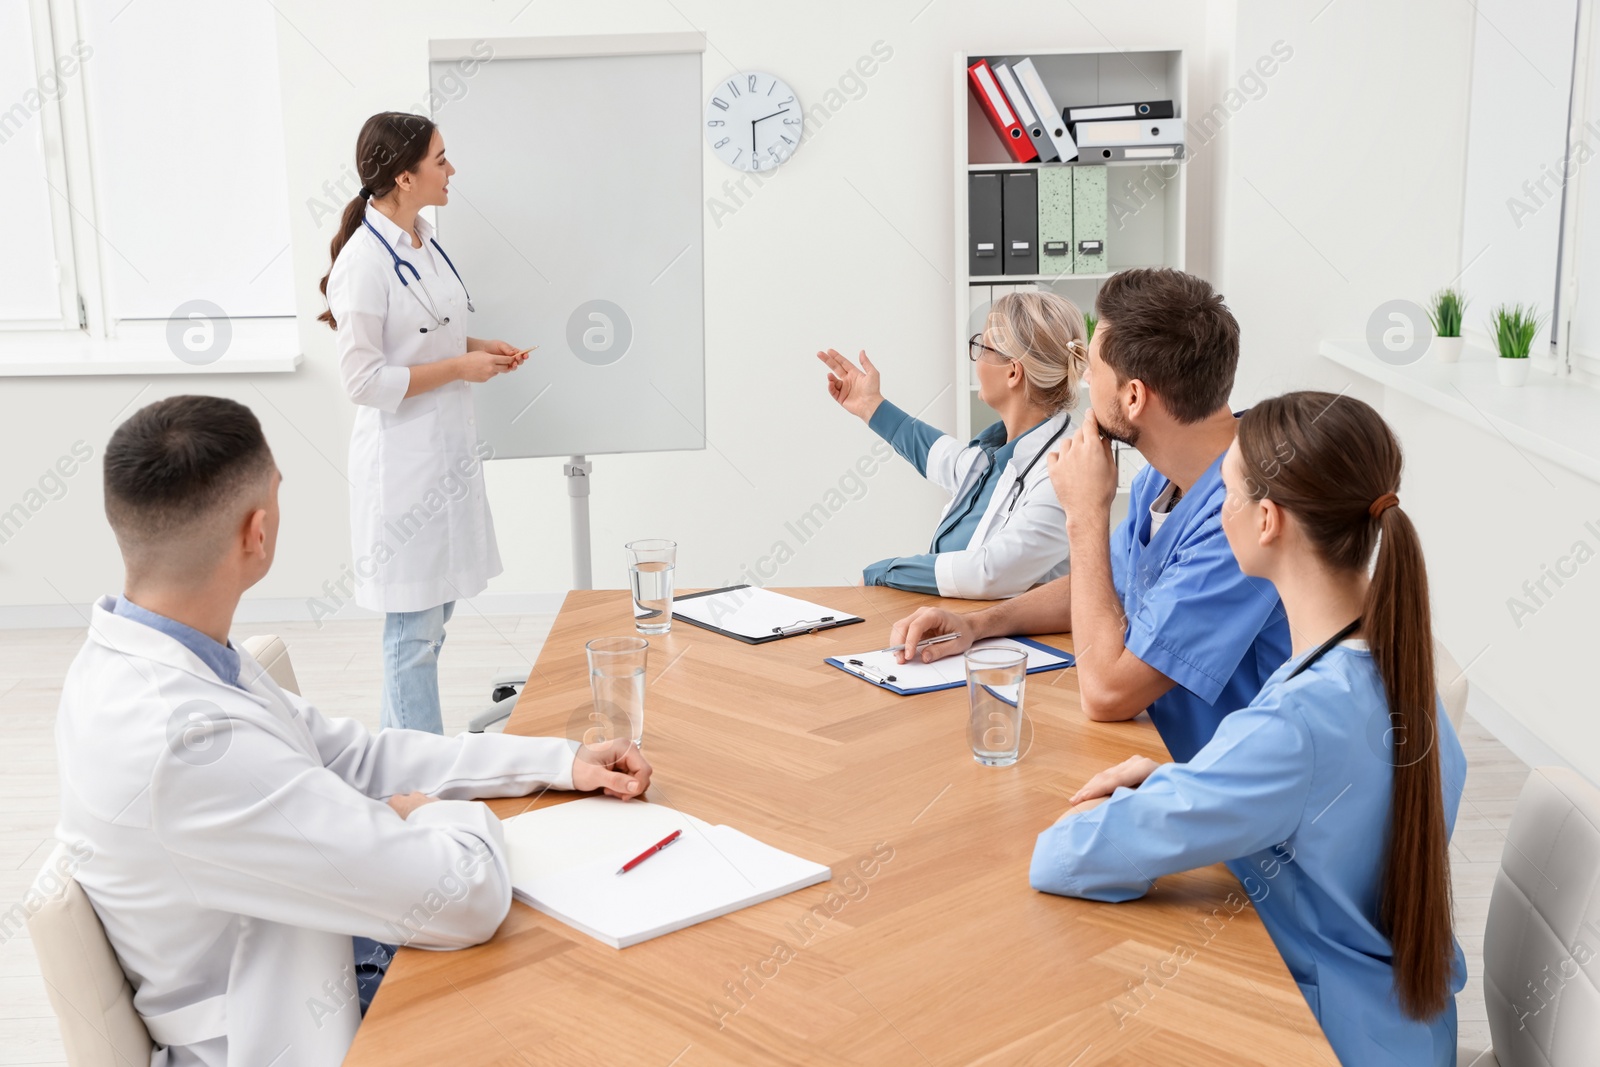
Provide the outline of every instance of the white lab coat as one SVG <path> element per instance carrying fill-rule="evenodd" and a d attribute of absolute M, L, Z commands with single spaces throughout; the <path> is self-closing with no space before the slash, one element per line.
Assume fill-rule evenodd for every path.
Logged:
<path fill-rule="evenodd" d="M 510 877 L 500 822 L 486 806 L 461 798 L 525 794 L 543 787 L 569 789 L 575 746 L 565 740 L 488 734 L 446 738 L 409 729 L 370 733 L 354 720 L 329 718 L 276 684 L 241 650 L 243 690 L 227 685 L 178 640 L 113 612 L 110 596 L 94 607 L 89 636 L 66 677 L 56 730 L 61 788 L 60 841 L 90 850 L 76 871 L 135 990 L 134 1005 L 160 1047 L 152 1067 L 289 1064 L 306 1067 L 340 1064 L 360 1022 L 353 977 L 352 935 L 437 949 L 465 947 L 490 938 L 510 908 Z M 450 799 L 423 805 L 403 821 L 382 798 L 415 790 Z"/>
<path fill-rule="evenodd" d="M 1020 438 L 997 482 L 966 550 L 937 553 L 934 572 L 941 597 L 992 599 L 1012 597 L 1069 572 L 1069 564 L 1064 512 L 1049 480 L 1048 459 L 1041 456 L 1028 472 L 1014 509 L 1009 507 L 1018 476 L 1070 418 L 1070 412 L 1064 410 Z M 953 495 L 941 515 L 940 524 L 953 508 L 964 505 L 973 484 L 989 463 L 981 446 L 963 445 L 949 434 L 934 442 L 925 461 L 925 477 Z M 1064 432 L 1049 448 L 1058 453 L 1067 436 Z"/>
<path fill-rule="evenodd" d="M 333 265 L 326 294 L 337 325 L 337 349 L 345 392 L 358 406 L 349 449 L 350 510 L 356 604 L 374 611 L 403 612 L 423 610 L 476 595 L 502 570 L 481 468 L 489 446 L 479 443 L 470 384 L 459 380 L 406 399 L 411 367 L 462 354 L 467 350 L 467 298 L 462 284 L 430 242 L 434 228 L 420 216 L 416 224 L 423 247 L 413 249 L 409 235 L 370 204 L 365 217 L 421 275 L 420 283 L 404 271 L 415 298 L 397 278 L 394 261 L 374 234 L 362 226 L 347 242 Z M 449 324 L 438 328 L 424 306 L 429 296 Z"/>

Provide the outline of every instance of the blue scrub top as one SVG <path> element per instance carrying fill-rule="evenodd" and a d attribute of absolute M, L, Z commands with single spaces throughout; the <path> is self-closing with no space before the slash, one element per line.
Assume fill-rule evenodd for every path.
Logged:
<path fill-rule="evenodd" d="M 1188 760 L 1210 740 L 1225 715 L 1250 703 L 1268 677 L 1289 657 L 1291 647 L 1287 620 L 1274 587 L 1268 582 L 1242 574 L 1221 527 L 1221 510 L 1226 494 L 1219 457 L 1181 498 L 1153 537 L 1149 507 L 1169 486 L 1170 481 L 1148 466 L 1133 479 L 1128 517 L 1112 534 L 1111 559 L 1114 584 L 1128 620 L 1125 643 L 1129 652 L 1177 683 L 1149 706 L 1149 714 L 1174 760 Z"/>
<path fill-rule="evenodd" d="M 1225 717 L 1212 739 L 1189 762 L 1163 764 L 1136 791 L 1120 787 L 1107 802 L 1039 834 L 1029 876 L 1034 889 L 1113 903 L 1140 897 L 1163 875 L 1224 861 L 1239 879 L 1342 1063 L 1364 1067 L 1455 1065 L 1457 1020 L 1453 997 L 1439 1017 L 1422 1023 L 1403 1014 L 1393 993 L 1392 950 L 1378 919 L 1394 771 L 1387 698 L 1376 665 L 1361 641 L 1335 646 L 1299 676 L 1289 679 L 1293 664 L 1283 664 L 1249 706 Z M 1467 771 L 1463 750 L 1441 706 L 1435 711 L 1447 832 L 1453 830 Z M 1465 960 L 1457 943 L 1453 992 L 1465 983 Z"/>

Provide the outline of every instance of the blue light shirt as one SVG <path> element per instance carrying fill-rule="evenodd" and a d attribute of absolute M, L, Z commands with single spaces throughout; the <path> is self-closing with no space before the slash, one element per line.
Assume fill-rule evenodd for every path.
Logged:
<path fill-rule="evenodd" d="M 113 613 L 148 626 L 173 638 L 182 644 L 213 671 L 219 679 L 232 686 L 243 689 L 239 681 L 241 667 L 239 653 L 229 644 L 223 645 L 192 627 L 134 604 L 123 596 L 119 596 L 113 608 Z"/>
<path fill-rule="evenodd" d="M 1004 425 L 998 422 L 982 430 L 971 443 L 985 452 L 988 464 L 972 484 L 964 500 L 954 502 L 938 526 L 928 553 L 884 559 L 864 568 L 864 584 L 888 586 L 939 596 L 934 564 L 938 553 L 967 550 L 992 496 L 999 473 L 1010 460 L 1017 443 L 1037 425 L 1008 442 Z M 926 477 L 928 452 L 945 433 L 912 416 L 885 400 L 880 404 L 867 425 Z"/>
<path fill-rule="evenodd" d="M 1187 762 L 1163 764 L 1137 789 L 1120 788 L 1101 806 L 1065 820 L 1038 835 L 1029 880 L 1040 891 L 1115 903 L 1143 896 L 1158 877 L 1223 861 L 1238 878 L 1342 1063 L 1366 1067 L 1450 1067 L 1455 1063 L 1457 1023 L 1454 999 L 1433 1019 L 1419 1022 L 1402 1013 L 1393 990 L 1392 947 L 1380 929 L 1379 908 L 1391 811 L 1394 766 L 1388 702 L 1379 673 L 1364 642 L 1348 641 L 1334 647 L 1293 680 L 1287 663 L 1272 675 L 1253 702 L 1223 718 L 1210 742 Z M 1454 826 L 1466 775 L 1466 757 L 1441 706 L 1436 711 L 1438 750 L 1447 833 Z M 1459 992 L 1466 978 L 1465 960 L 1457 943 L 1452 991 Z"/>

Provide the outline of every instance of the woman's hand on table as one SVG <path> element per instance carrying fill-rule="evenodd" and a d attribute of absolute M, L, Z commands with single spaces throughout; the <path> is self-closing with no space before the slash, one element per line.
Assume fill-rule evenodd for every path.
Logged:
<path fill-rule="evenodd" d="M 1117 765 L 1102 771 L 1090 778 L 1069 800 L 1075 805 L 1087 800 L 1108 797 L 1119 787 L 1137 788 L 1160 766 L 1157 762 L 1140 755 L 1135 755 Z"/>

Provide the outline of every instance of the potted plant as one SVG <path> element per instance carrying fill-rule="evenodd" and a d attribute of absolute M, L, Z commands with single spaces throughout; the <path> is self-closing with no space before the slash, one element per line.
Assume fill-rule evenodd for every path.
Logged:
<path fill-rule="evenodd" d="M 1497 366 L 1500 383 L 1505 386 L 1522 386 L 1527 379 L 1531 345 L 1534 337 L 1543 324 L 1544 318 L 1538 315 L 1536 307 L 1519 304 L 1500 304 L 1490 314 L 1490 331 L 1494 338 L 1498 353 Z"/>
<path fill-rule="evenodd" d="M 1441 289 L 1432 296 L 1427 313 L 1435 335 L 1432 346 L 1439 362 L 1453 363 L 1459 360 L 1463 344 L 1461 333 L 1464 310 L 1468 302 L 1460 290 L 1448 286 Z"/>
<path fill-rule="evenodd" d="M 1084 313 L 1085 331 L 1085 339 L 1086 343 L 1091 341 L 1098 321 L 1097 316 L 1092 313 Z"/>

